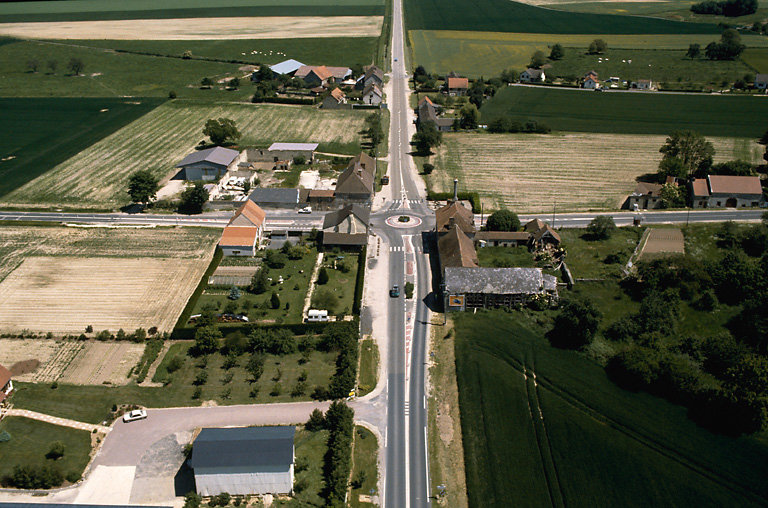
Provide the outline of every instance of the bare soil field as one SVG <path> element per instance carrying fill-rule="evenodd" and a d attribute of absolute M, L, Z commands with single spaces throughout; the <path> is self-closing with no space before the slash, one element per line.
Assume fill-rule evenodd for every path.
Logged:
<path fill-rule="evenodd" d="M 51 359 L 55 357 L 61 348 L 63 342 L 53 340 L 41 339 L 0 339 L 0 364 L 5 366 L 10 369 L 14 375 L 14 379 L 24 382 L 36 382 L 39 374 L 45 365 L 49 363 Z M 34 370 L 26 369 L 19 369 L 16 365 L 24 363 L 28 364 L 32 361 L 36 361 L 38 364 Z M 22 370 L 27 372 L 20 372 Z"/>
<path fill-rule="evenodd" d="M 184 40 L 247 39 L 311 38 L 326 37 L 372 37 L 379 36 L 382 30 L 383 16 L 366 16 L 302 17 L 242 17 L 116 20 L 96 21 L 44 22 L 0 23 L 0 34 L 14 37 L 40 39 L 99 39 L 122 40 Z"/>
<path fill-rule="evenodd" d="M 243 286 L 249 284 L 254 274 L 259 270 L 259 266 L 218 266 L 210 278 L 208 282 L 211 285 L 232 285 Z"/>
<path fill-rule="evenodd" d="M 519 213 L 552 211 L 554 206 L 559 211 L 599 210 L 619 208 L 636 184 L 636 178 L 644 174 L 656 172 L 662 155 L 658 151 L 665 141 L 666 136 L 581 133 L 568 133 L 547 135 L 525 134 L 456 134 L 444 134 L 444 141 L 432 158 L 436 168 L 432 174 L 426 177 L 429 188 L 435 191 L 451 192 L 454 178 L 459 180 L 460 189 L 479 192 L 486 209 L 509 208 Z M 739 158 L 754 161 L 758 145 L 752 141 L 721 138 L 707 138 L 715 145 L 717 162 Z"/>
<path fill-rule="evenodd" d="M 135 258 L 28 257 L 0 285 L 0 331 L 7 333 L 18 333 L 24 330 L 62 334 L 80 333 L 90 324 L 97 330 L 117 331 L 120 327 L 128 331 L 155 326 L 161 331 L 170 331 L 209 263 L 209 259 Z"/>
<path fill-rule="evenodd" d="M 137 363 L 142 355 L 145 345 L 125 342 L 88 342 L 74 359 L 59 379 L 62 382 L 72 384 L 99 385 L 103 384 L 124 385 L 129 381 L 128 374 Z"/>
<path fill-rule="evenodd" d="M 655 228 L 648 230 L 650 231 L 640 254 L 640 259 L 647 260 L 651 258 L 666 254 L 684 254 L 685 250 L 684 245 L 685 243 L 683 234 L 681 230 L 676 228 Z"/>
<path fill-rule="evenodd" d="M 161 105 L 135 121 L 3 197 L 3 204 L 28 208 L 75 205 L 80 208 L 116 208 L 128 202 L 127 185 L 131 174 L 139 170 L 149 170 L 165 183 L 178 171 L 173 167 L 204 138 L 202 130 L 207 119 L 225 117 L 233 119 L 243 135 L 240 141 L 241 146 L 267 146 L 275 141 L 292 142 L 319 142 L 320 148 L 335 153 L 337 149 L 351 155 L 358 152 L 366 111 L 326 111 L 307 106 L 260 105 L 237 103 L 188 103 L 181 100 Z"/>

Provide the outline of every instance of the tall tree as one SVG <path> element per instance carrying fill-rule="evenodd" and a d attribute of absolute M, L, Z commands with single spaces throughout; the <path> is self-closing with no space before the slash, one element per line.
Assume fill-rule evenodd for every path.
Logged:
<path fill-rule="evenodd" d="M 590 222 L 586 229 L 591 238 L 602 240 L 608 239 L 616 227 L 613 217 L 606 215 L 598 215 Z"/>
<path fill-rule="evenodd" d="M 157 178 L 148 170 L 140 170 L 130 176 L 128 192 L 131 198 L 134 203 L 148 204 L 151 200 L 155 198 L 156 194 L 159 189 L 159 183 Z"/>
<path fill-rule="evenodd" d="M 604 53 L 607 48 L 607 43 L 602 39 L 594 39 L 590 44 L 588 48 L 588 54 L 599 54 Z"/>
<path fill-rule="evenodd" d="M 70 72 L 76 76 L 81 74 L 84 69 L 84 64 L 82 60 L 78 58 L 71 58 L 68 63 L 67 67 Z"/>
<path fill-rule="evenodd" d="M 477 108 L 474 104 L 467 104 L 461 108 L 460 113 L 460 124 L 463 129 L 476 129 L 478 125 L 479 117 L 479 112 Z"/>
<path fill-rule="evenodd" d="M 701 50 L 700 45 L 696 43 L 693 43 L 689 45 L 689 47 L 686 56 L 691 59 L 695 59 L 698 58 L 701 54 Z"/>
<path fill-rule="evenodd" d="M 429 121 L 427 122 L 420 123 L 416 133 L 413 137 L 413 143 L 417 149 L 418 153 L 427 155 L 431 153 L 431 148 L 439 146 L 442 142 L 442 133 L 437 128 L 434 122 Z"/>
<path fill-rule="evenodd" d="M 569 349 L 578 349 L 590 343 L 596 332 L 602 315 L 588 299 L 570 299 L 562 302 L 561 311 L 555 319 L 553 328 L 549 334 L 550 340 L 554 346 Z"/>
<path fill-rule="evenodd" d="M 209 193 L 204 187 L 202 182 L 196 182 L 193 186 L 188 188 L 182 193 L 179 208 L 180 212 L 188 214 L 198 214 L 202 213 L 203 209 L 209 198 Z"/>
<path fill-rule="evenodd" d="M 489 231 L 517 231 L 520 227 L 520 221 L 518 217 L 514 212 L 507 210 L 499 210 L 490 215 L 487 220 L 485 228 Z"/>
<path fill-rule="evenodd" d="M 676 159 L 684 170 L 686 176 L 691 176 L 697 173 L 708 171 L 712 164 L 713 158 L 715 151 L 713 145 L 700 134 L 689 130 L 674 131 L 667 139 L 665 143 L 659 150 L 663 155 L 660 165 L 660 169 L 664 169 L 672 159 Z"/>
<path fill-rule="evenodd" d="M 546 57 L 542 51 L 538 50 L 533 53 L 533 54 L 529 63 L 529 66 L 537 69 L 542 67 L 546 62 Z"/>
<path fill-rule="evenodd" d="M 228 141 L 235 141 L 241 137 L 241 134 L 233 120 L 229 118 L 220 118 L 218 119 L 211 119 L 207 120 L 203 130 L 203 134 L 210 137 L 212 143 L 216 145 L 220 145 Z"/>
<path fill-rule="evenodd" d="M 552 47 L 550 52 L 549 59 L 554 60 L 560 60 L 565 56 L 564 50 L 561 44 L 555 43 Z"/>

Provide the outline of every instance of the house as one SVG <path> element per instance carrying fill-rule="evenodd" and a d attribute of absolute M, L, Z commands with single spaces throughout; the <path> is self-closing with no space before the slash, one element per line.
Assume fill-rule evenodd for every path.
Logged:
<path fill-rule="evenodd" d="M 524 231 L 530 233 L 529 248 L 532 250 L 539 250 L 560 247 L 561 239 L 557 231 L 546 223 L 538 219 L 534 219 L 526 224 L 524 227 Z"/>
<path fill-rule="evenodd" d="M 282 75 L 293 76 L 297 70 L 305 66 L 304 64 L 296 60 L 292 59 L 289 59 L 282 62 L 270 66 L 274 76 Z"/>
<path fill-rule="evenodd" d="M 460 203 L 458 200 L 453 200 L 446 205 L 436 210 L 436 225 L 435 230 L 439 236 L 449 231 L 454 223 L 457 226 L 467 235 L 471 237 L 475 236 L 474 216 L 473 212 Z"/>
<path fill-rule="evenodd" d="M 10 371 L 4 366 L 0 365 L 0 404 L 11 394 L 14 388 L 12 381 L 12 375 Z"/>
<path fill-rule="evenodd" d="M 424 96 L 419 102 L 417 110 L 417 123 L 422 124 L 427 122 L 431 122 L 435 123 L 437 130 L 445 132 L 453 130 L 454 119 L 450 118 L 441 118 L 437 116 L 438 108 L 431 100 L 428 96 Z"/>
<path fill-rule="evenodd" d="M 438 253 L 441 271 L 444 275 L 446 267 L 479 267 L 479 260 L 474 246 L 472 241 L 454 221 L 450 224 L 446 233 L 439 237 L 438 242 Z"/>
<path fill-rule="evenodd" d="M 241 158 L 241 153 L 235 150 L 221 147 L 214 147 L 193 153 L 184 158 L 180 163 L 174 167 L 184 169 L 184 179 L 190 181 L 217 181 L 229 171 L 236 171 Z"/>
<path fill-rule="evenodd" d="M 541 83 L 545 81 L 546 77 L 545 72 L 541 69 L 528 68 L 520 74 L 519 82 L 526 83 Z"/>
<path fill-rule="evenodd" d="M 255 256 L 257 250 L 264 237 L 264 229 L 266 212 L 252 201 L 248 200 L 240 207 L 224 229 L 223 233 L 218 245 L 224 256 Z"/>
<path fill-rule="evenodd" d="M 598 75 L 595 71 L 591 71 L 586 73 L 582 80 L 582 88 L 587 89 L 597 89 L 601 87 L 599 80 Z"/>
<path fill-rule="evenodd" d="M 754 84 L 755 88 L 762 90 L 764 90 L 768 89 L 768 74 L 756 74 Z"/>
<path fill-rule="evenodd" d="M 550 303 L 557 299 L 557 278 L 543 273 L 541 268 L 493 268 L 471 267 L 446 267 L 443 284 L 444 307 L 446 311 L 464 311 L 479 308 L 507 308 L 517 305 L 521 305 L 537 298 L 544 298 Z"/>
<path fill-rule="evenodd" d="M 661 190 L 663 186 L 660 184 L 644 182 L 638 182 L 638 183 L 634 192 L 627 197 L 627 206 L 630 210 L 649 209 L 654 209 L 659 207 L 661 203 Z"/>
<path fill-rule="evenodd" d="M 468 78 L 464 77 L 448 77 L 446 81 L 446 88 L 450 96 L 461 96 L 466 95 L 468 90 L 469 86 Z"/>
<path fill-rule="evenodd" d="M 321 106 L 322 109 L 340 109 L 346 107 L 347 101 L 346 94 L 339 88 L 334 88 L 326 98 L 322 101 Z"/>
<path fill-rule="evenodd" d="M 350 202 L 365 203 L 370 201 L 375 191 L 376 160 L 372 157 L 365 153 L 361 152 L 349 162 L 345 169 L 338 178 L 335 193 L 335 197 L 340 200 Z"/>
<path fill-rule="evenodd" d="M 268 155 L 273 161 L 288 160 L 294 160 L 300 157 L 304 159 L 305 163 L 312 163 L 314 160 L 314 153 L 317 149 L 319 143 L 274 143 L 267 149 Z"/>
<path fill-rule="evenodd" d="M 369 84 L 363 92 L 362 98 L 363 104 L 374 105 L 378 105 L 382 103 L 383 97 L 383 93 L 379 86 L 374 83 Z"/>
<path fill-rule="evenodd" d="M 324 86 L 328 84 L 329 80 L 332 80 L 334 74 L 325 66 L 312 66 L 304 65 L 295 72 L 294 77 L 302 79 L 309 85 Z"/>
<path fill-rule="evenodd" d="M 690 191 L 691 207 L 696 208 L 738 208 L 764 206 L 765 202 L 759 176 L 708 175 L 706 179 L 695 179 L 690 182 Z"/>
<path fill-rule="evenodd" d="M 332 206 L 335 198 L 335 190 L 317 189 L 310 189 L 307 198 L 308 203 L 314 209 L 322 210 L 323 209 L 327 209 Z"/>
<path fill-rule="evenodd" d="M 511 247 L 528 246 L 532 234 L 524 231 L 520 232 L 516 231 L 480 231 L 474 234 L 474 242 L 476 246 L 483 247 L 489 246 L 498 247 Z"/>
<path fill-rule="evenodd" d="M 653 84 L 652 80 L 646 79 L 641 79 L 631 83 L 630 87 L 634 89 L 643 90 L 654 90 L 655 88 Z"/>
<path fill-rule="evenodd" d="M 368 237 L 368 226 L 370 215 L 370 208 L 365 207 L 355 204 L 350 204 L 339 210 L 333 211 L 326 214 L 323 223 L 323 246 L 363 246 L 367 245 Z"/>
<path fill-rule="evenodd" d="M 296 209 L 300 201 L 298 189 L 282 188 L 255 188 L 249 196 L 249 200 L 254 202 L 262 208 Z"/>
<path fill-rule="evenodd" d="M 212 496 L 226 492 L 233 495 L 274 494 L 287 494 L 292 492 L 294 479 L 294 444 L 295 426 L 277 426 L 272 427 L 220 428 L 203 428 L 193 444 L 189 465 L 193 469 L 197 493 L 203 496 Z"/>
<path fill-rule="evenodd" d="M 364 73 L 357 79 L 356 88 L 363 90 L 367 88 L 370 84 L 375 84 L 381 88 L 383 87 L 384 79 L 384 75 L 383 71 L 374 65 L 364 67 Z"/>

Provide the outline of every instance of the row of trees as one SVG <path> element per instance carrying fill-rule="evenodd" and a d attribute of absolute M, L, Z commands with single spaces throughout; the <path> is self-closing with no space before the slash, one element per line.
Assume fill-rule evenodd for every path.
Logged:
<path fill-rule="evenodd" d="M 305 426 L 306 430 L 314 432 L 326 429 L 329 433 L 323 467 L 324 486 L 321 495 L 325 501 L 325 506 L 342 508 L 345 504 L 348 481 L 352 464 L 352 446 L 354 426 L 354 411 L 342 401 L 334 401 L 324 415 L 319 409 L 314 410 Z"/>
<path fill-rule="evenodd" d="M 707 59 L 714 60 L 734 60 L 743 52 L 746 47 L 741 41 L 741 37 L 737 31 L 733 29 L 727 29 L 722 32 L 720 42 L 712 42 L 707 45 L 704 50 L 704 55 Z M 691 43 L 685 55 L 691 59 L 699 58 L 702 54 L 701 46 L 697 43 Z"/>
<path fill-rule="evenodd" d="M 85 64 L 81 59 L 72 57 L 68 62 L 66 68 L 71 74 L 76 76 L 81 74 L 85 68 Z M 41 64 L 39 60 L 35 59 L 31 59 L 26 62 L 27 71 L 34 73 L 38 72 Z M 46 67 L 50 74 L 54 74 L 58 68 L 58 61 L 51 59 L 46 62 Z"/>
<path fill-rule="evenodd" d="M 699 3 L 693 4 L 689 9 L 694 13 L 699 14 L 720 15 L 728 17 L 735 17 L 747 15 L 755 13 L 758 7 L 758 0 L 706 0 Z"/>

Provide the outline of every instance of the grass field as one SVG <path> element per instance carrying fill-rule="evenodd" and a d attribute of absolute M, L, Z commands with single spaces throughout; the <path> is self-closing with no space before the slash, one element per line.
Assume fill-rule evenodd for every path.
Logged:
<path fill-rule="evenodd" d="M 518 212 L 552 212 L 553 206 L 559 211 L 615 209 L 621 206 L 628 194 L 634 190 L 637 176 L 656 172 L 662 155 L 658 151 L 665 141 L 665 136 L 640 135 L 569 133 L 547 135 L 525 134 L 452 133 L 443 135 L 443 141 L 432 161 L 437 169 L 425 178 L 430 189 L 439 192 L 451 192 L 454 178 L 458 178 L 460 190 L 479 192 L 486 209 L 508 208 Z M 715 147 L 717 161 L 743 158 L 757 162 L 760 156 L 758 145 L 752 140 L 710 138 Z"/>
<path fill-rule="evenodd" d="M 664 505 L 685 506 L 757 506 L 768 493 L 768 488 L 759 476 L 768 462 L 768 445 L 758 437 L 730 438 L 709 433 L 688 420 L 684 409 L 646 394 L 622 391 L 607 379 L 602 368 L 576 353 L 552 349 L 536 329 L 525 328 L 525 315 L 482 312 L 476 315 L 456 315 L 456 354 L 470 506 L 506 506 L 511 498 L 517 506 L 540 506 L 554 502 L 572 506 L 621 506 L 629 501 L 638 506 Z"/>
<path fill-rule="evenodd" d="M 615 229 L 609 239 L 601 241 L 594 241 L 588 238 L 584 229 L 577 229 L 571 228 L 561 229 L 559 233 L 567 251 L 566 262 L 573 275 L 576 279 L 619 278 L 623 276 L 621 270 L 629 260 L 643 232 L 643 228 L 624 227 Z M 617 255 L 621 263 L 611 264 L 604 262 L 609 255 Z"/>
<path fill-rule="evenodd" d="M 191 341 L 172 345 L 152 380 L 159 382 L 170 380 L 164 387 L 140 387 L 135 384 L 116 387 L 100 386 L 83 386 L 60 383 L 55 390 L 48 384 L 15 383 L 17 389 L 13 399 L 15 407 L 91 423 L 99 423 L 107 417 L 113 404 L 137 404 L 148 407 L 168 407 L 197 406 L 206 401 L 214 401 L 220 405 L 306 401 L 315 386 L 327 386 L 335 370 L 335 354 L 316 351 L 309 354 L 305 363 L 300 353 L 279 356 L 267 355 L 262 376 L 256 383 L 249 382 L 252 376 L 244 371 L 249 355 L 237 356 L 237 366 L 230 369 L 223 369 L 224 356 L 219 353 L 209 355 L 204 368 L 201 359 L 190 358 L 186 351 L 192 346 Z M 300 396 L 292 397 L 291 392 L 303 371 L 307 373 L 307 391 Z M 207 382 L 201 386 L 200 398 L 192 398 L 196 387 L 193 382 L 200 371 L 208 372 Z M 182 368 L 170 374 L 166 371 L 170 361 L 175 356 L 183 358 Z M 274 388 L 279 382 L 281 389 L 279 395 L 270 395 Z"/>
<path fill-rule="evenodd" d="M 287 500 L 276 499 L 272 506 L 285 506 L 289 507 L 298 506 L 321 506 L 323 502 L 320 493 L 324 485 L 323 474 L 323 468 L 324 456 L 327 450 L 328 431 L 322 430 L 314 432 L 310 432 L 304 429 L 297 428 L 294 440 L 296 464 L 294 484 L 296 488 L 291 499 Z"/>
<path fill-rule="evenodd" d="M 505 88 L 484 104 L 481 110 L 482 123 L 486 123 L 501 115 L 521 120 L 534 119 L 547 123 L 553 130 L 566 131 L 632 134 L 657 134 L 666 135 L 677 129 L 690 129 L 707 136 L 759 138 L 765 130 L 764 118 L 768 115 L 768 101 L 750 96 L 729 96 L 687 95 L 617 92 L 596 93 L 589 91 L 514 86 Z"/>
<path fill-rule="evenodd" d="M 0 98 L 0 122 L 4 135 L 0 137 L 0 197 L 33 179 L 115 131 L 135 120 L 158 106 L 163 101 L 156 99 L 142 99 L 138 101 L 108 98 L 90 99 L 34 99 L 20 98 L 12 99 Z"/>
<path fill-rule="evenodd" d="M 0 455 L 4 458 L 0 463 L 0 483 L 6 475 L 11 474 L 15 465 L 48 466 L 56 468 L 65 476 L 70 473 L 80 476 L 88 463 L 91 449 L 91 441 L 90 432 L 58 426 L 47 423 L 20 417 L 5 417 L 0 424 L 0 432 L 5 431 L 11 435 L 10 441 L 0 443 Z M 47 459 L 46 455 L 55 441 L 61 441 L 65 447 L 64 455 L 57 460 Z"/>
<path fill-rule="evenodd" d="M 404 5 L 407 30 L 464 30 L 502 32 L 590 34 L 673 34 L 718 33 L 717 27 L 711 24 L 695 23 L 686 23 L 650 18 L 556 11 L 506 0 L 480 0 L 469 3 L 458 0 L 441 1 L 437 0 L 405 0 Z"/>
<path fill-rule="evenodd" d="M 349 501 L 349 505 L 354 508 L 359 507 L 372 507 L 376 504 L 364 500 L 369 498 L 371 491 L 378 492 L 378 469 L 377 465 L 378 449 L 378 442 L 375 435 L 368 429 L 359 425 L 354 428 L 354 445 L 352 477 L 352 485 Z M 355 483 L 359 481 L 359 486 Z"/>
<path fill-rule="evenodd" d="M 768 72 L 768 50 L 762 49 L 746 49 L 741 57 L 742 61 L 753 68 L 758 72 L 764 73 Z"/>
<path fill-rule="evenodd" d="M 628 35 L 605 34 L 599 35 L 516 33 L 438 30 L 413 30 L 408 33 L 414 65 L 423 65 L 428 71 L 443 74 L 453 71 L 473 77 L 498 75 L 504 69 L 521 70 L 528 66 L 532 54 L 539 49 L 548 54 L 552 45 L 558 43 L 569 49 L 563 61 L 550 62 L 554 68 L 546 71 L 548 76 L 553 73 L 563 74 L 564 63 L 577 68 L 566 70 L 578 76 L 592 68 L 607 76 L 617 75 L 625 79 L 638 79 L 633 73 L 638 73 L 648 79 L 673 81 L 682 76 L 686 81 L 707 82 L 714 80 L 718 85 L 724 77 L 734 79 L 749 71 L 742 62 L 718 62 L 683 59 L 690 43 L 698 43 L 703 47 L 714 40 L 716 36 L 699 34 L 677 35 L 664 34 Z M 598 64 L 598 57 L 586 55 L 586 48 L 597 36 L 607 41 L 609 49 L 603 56 L 610 60 Z M 744 43 L 751 47 L 768 48 L 768 37 L 744 36 Z M 633 59 L 633 64 L 621 63 L 628 58 Z M 658 69 L 659 65 L 670 67 Z"/>
<path fill-rule="evenodd" d="M 379 362 L 380 360 L 378 348 L 373 339 L 364 339 L 360 341 L 360 360 L 358 382 L 358 396 L 364 396 L 371 392 L 375 387 L 377 382 Z"/>
<path fill-rule="evenodd" d="M 524 2 L 540 5 L 559 10 L 572 12 L 606 14 L 648 16 L 659 18 L 664 18 L 679 21 L 716 24 L 723 23 L 734 25 L 750 25 L 757 20 L 764 21 L 768 11 L 768 3 L 762 1 L 758 3 L 759 7 L 757 12 L 748 16 L 732 17 L 696 14 L 690 11 L 690 6 L 697 2 L 690 0 L 641 1 L 636 2 L 632 1 L 626 2 L 617 1 L 597 2 L 568 1 L 564 2 L 547 0 L 541 1 L 535 0 L 531 2 Z"/>
<path fill-rule="evenodd" d="M 118 207 L 128 202 L 127 183 L 131 174 L 139 169 L 149 170 L 160 179 L 170 178 L 175 173 L 174 166 L 203 139 L 202 129 L 207 119 L 223 117 L 233 118 L 243 135 L 240 141 L 242 146 L 258 145 L 267 146 L 273 141 L 296 142 L 319 142 L 321 152 L 354 154 L 360 151 L 360 135 L 367 112 L 346 110 L 325 111 L 310 107 L 271 105 L 255 105 L 243 103 L 207 103 L 175 101 L 166 103 L 7 195 L 0 202 L 4 204 L 31 207 L 47 207 L 52 205 L 100 208 Z"/>

